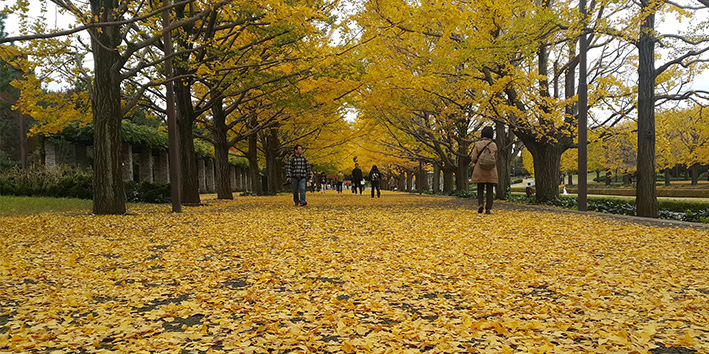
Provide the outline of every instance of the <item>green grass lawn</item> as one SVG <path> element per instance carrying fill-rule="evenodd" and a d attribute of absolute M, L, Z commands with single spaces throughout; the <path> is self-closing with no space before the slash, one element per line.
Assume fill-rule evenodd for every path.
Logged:
<path fill-rule="evenodd" d="M 77 210 L 78 211 L 91 211 L 92 205 L 92 201 L 90 200 L 67 198 L 30 197 L 6 196 L 0 196 L 0 216 L 27 215 L 48 212 L 56 212 Z"/>

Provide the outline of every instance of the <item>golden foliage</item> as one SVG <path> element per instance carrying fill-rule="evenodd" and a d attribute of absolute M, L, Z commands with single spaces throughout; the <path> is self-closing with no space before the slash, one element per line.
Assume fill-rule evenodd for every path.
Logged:
<path fill-rule="evenodd" d="M 495 210 L 493 215 L 477 215 L 470 200 L 435 197 L 426 198 L 385 192 L 381 199 L 339 195 L 309 194 L 310 207 L 291 207 L 290 196 L 244 197 L 229 202 L 206 198 L 206 206 L 185 208 L 185 213 L 171 214 L 169 205 L 133 205 L 129 216 L 97 216 L 73 213 L 0 218 L 0 352 L 202 352 L 263 353 L 270 352 L 403 353 L 407 352 L 550 353 L 614 352 L 645 353 L 657 346 L 683 346 L 705 353 L 709 350 L 709 294 L 706 251 L 709 247 L 709 233 L 705 230 L 643 226 L 613 219 L 559 212 Z"/>

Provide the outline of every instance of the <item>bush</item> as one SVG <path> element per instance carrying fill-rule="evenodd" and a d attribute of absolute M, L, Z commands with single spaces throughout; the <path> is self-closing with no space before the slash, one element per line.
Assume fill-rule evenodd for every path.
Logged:
<path fill-rule="evenodd" d="M 464 198 L 477 198 L 477 193 L 475 192 L 466 191 L 462 190 L 455 190 L 453 191 L 448 193 L 448 195 L 453 196 Z"/>
<path fill-rule="evenodd" d="M 23 170 L 18 168 L 12 169 L 0 176 L 0 195 L 29 196 L 35 196 L 59 198 L 93 199 L 93 174 L 91 170 L 68 167 L 62 167 L 57 169 L 50 170 L 43 168 L 32 168 Z M 138 183 L 130 181 L 125 183 L 126 201 L 131 202 L 160 203 L 169 203 L 171 199 L 170 185 L 144 182 Z"/>
<path fill-rule="evenodd" d="M 14 168 L 0 176 L 0 195 L 30 196 L 61 197 L 87 199 L 92 199 L 92 172 L 88 170 L 67 167 L 63 167 L 55 170 L 49 170 L 42 168 L 34 168 L 26 169 Z"/>
<path fill-rule="evenodd" d="M 125 182 L 125 193 L 127 202 L 142 203 L 171 203 L 171 189 L 169 184 L 142 182 L 138 183 L 131 181 Z"/>

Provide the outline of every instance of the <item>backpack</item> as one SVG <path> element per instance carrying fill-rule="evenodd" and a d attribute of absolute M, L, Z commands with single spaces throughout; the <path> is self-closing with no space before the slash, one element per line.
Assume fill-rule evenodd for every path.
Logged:
<path fill-rule="evenodd" d="M 373 172 L 370 177 L 371 181 L 378 181 L 380 177 L 380 176 L 379 172 Z"/>
<path fill-rule="evenodd" d="M 477 161 L 477 165 L 484 170 L 489 170 L 493 169 L 496 165 L 496 160 L 493 154 L 488 148 L 489 144 L 493 142 L 492 141 L 486 145 L 480 153 Z M 484 153 L 486 149 L 489 152 Z"/>

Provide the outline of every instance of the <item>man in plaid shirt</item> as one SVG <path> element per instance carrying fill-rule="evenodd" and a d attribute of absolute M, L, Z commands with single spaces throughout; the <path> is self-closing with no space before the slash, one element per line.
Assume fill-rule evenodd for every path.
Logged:
<path fill-rule="evenodd" d="M 311 167 L 307 159 L 303 155 L 303 147 L 300 145 L 296 145 L 294 149 L 294 155 L 291 156 L 286 167 L 286 175 L 287 181 L 291 182 L 295 206 L 303 206 L 307 205 L 306 198 L 306 181 L 311 178 L 312 174 Z"/>

